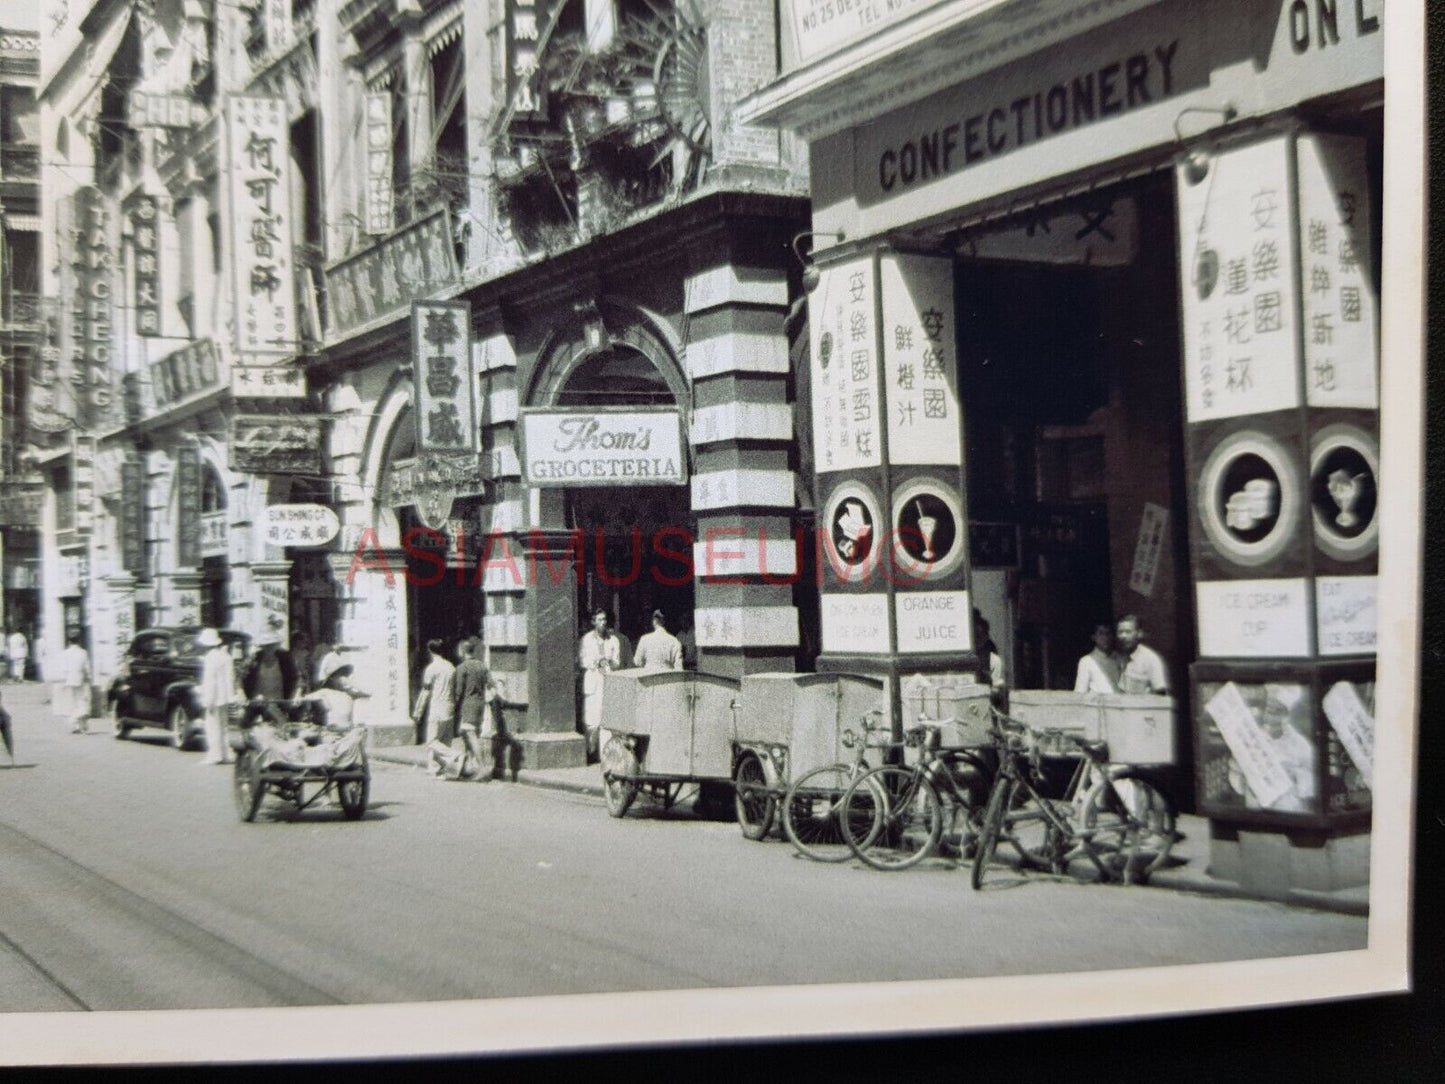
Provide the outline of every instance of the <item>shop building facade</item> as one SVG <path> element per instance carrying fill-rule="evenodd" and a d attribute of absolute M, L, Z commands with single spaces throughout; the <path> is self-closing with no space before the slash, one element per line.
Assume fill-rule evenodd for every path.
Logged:
<path fill-rule="evenodd" d="M 1276 891 L 1355 882 L 1366 876 L 1373 714 L 1378 389 L 1379 201 L 1383 122 L 1382 4 L 1233 0 L 1205 5 L 1167 2 L 862 5 L 855 13 L 807 0 L 781 0 L 785 72 L 740 107 L 748 122 L 793 131 L 809 143 L 816 286 L 809 295 L 815 380 L 821 346 L 847 340 L 848 321 L 876 336 L 878 365 L 852 374 L 891 411 L 883 436 L 895 453 L 867 458 L 842 411 L 812 419 L 819 474 L 819 507 L 855 500 L 877 525 L 907 528 L 906 506 L 878 495 L 914 477 L 912 397 L 931 348 L 939 404 L 956 392 L 963 411 L 965 495 L 933 468 L 922 487 L 969 524 L 968 589 L 1006 657 L 1012 688 L 1068 688 L 1094 623 L 1132 612 L 1169 665 L 1182 767 L 1174 798 L 1211 816 L 1211 869 Z M 875 643 L 847 647 L 861 657 L 898 651 L 907 627 L 880 609 Z M 824 608 L 822 640 L 838 640 Z"/>

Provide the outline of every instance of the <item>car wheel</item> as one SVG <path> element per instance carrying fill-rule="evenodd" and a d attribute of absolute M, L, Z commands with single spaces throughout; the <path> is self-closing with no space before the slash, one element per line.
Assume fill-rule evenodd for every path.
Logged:
<path fill-rule="evenodd" d="M 128 738 L 131 727 L 126 721 L 121 710 L 121 703 L 118 698 L 110 702 L 110 715 L 114 737 L 118 740 L 124 740 Z"/>
<path fill-rule="evenodd" d="M 179 750 L 189 749 L 191 722 L 190 716 L 183 704 L 174 704 L 171 709 L 169 717 L 170 741 L 173 747 Z"/>

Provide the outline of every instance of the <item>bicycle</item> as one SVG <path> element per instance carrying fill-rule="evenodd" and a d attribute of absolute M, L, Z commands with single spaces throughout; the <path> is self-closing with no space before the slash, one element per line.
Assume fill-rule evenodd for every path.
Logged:
<path fill-rule="evenodd" d="M 945 799 L 949 805 L 950 842 L 956 842 L 957 852 L 962 857 L 976 826 L 980 797 L 992 775 L 986 763 L 970 748 L 941 746 L 943 727 L 956 721 L 947 719 L 939 722 L 921 722 L 908 730 L 907 743 L 918 747 L 921 753 L 915 766 L 884 765 L 853 781 L 843 800 L 844 814 L 840 820 L 851 853 L 873 868 L 890 871 L 911 868 L 938 851 L 943 834 Z"/>
<path fill-rule="evenodd" d="M 1106 742 L 1092 741 L 1061 730 L 1035 729 L 994 709 L 992 733 L 1000 764 L 986 806 L 975 853 L 971 879 L 973 889 L 980 889 L 1001 837 L 1007 838 L 1020 855 L 1022 865 L 1065 874 L 1074 858 L 1087 857 L 1105 882 L 1116 878 L 1126 884 L 1141 884 L 1166 861 L 1175 838 L 1173 815 L 1161 794 L 1130 767 L 1109 763 Z M 1038 789 L 1043 755 L 1067 753 L 1072 746 L 1082 754 L 1061 799 L 1044 797 Z"/>
<path fill-rule="evenodd" d="M 789 786 L 782 803 L 782 821 L 785 835 L 799 853 L 815 861 L 835 863 L 847 860 L 852 854 L 838 819 L 843 806 L 843 798 L 852 783 L 870 770 L 866 755 L 870 748 L 886 751 L 901 747 L 901 743 L 885 739 L 881 741 L 870 740 L 872 733 L 886 729 L 871 722 L 884 714 L 876 708 L 861 718 L 862 734 L 857 734 L 850 728 L 845 729 L 840 739 L 845 748 L 856 749 L 856 756 L 851 763 L 837 763 L 815 768 L 797 779 Z"/>

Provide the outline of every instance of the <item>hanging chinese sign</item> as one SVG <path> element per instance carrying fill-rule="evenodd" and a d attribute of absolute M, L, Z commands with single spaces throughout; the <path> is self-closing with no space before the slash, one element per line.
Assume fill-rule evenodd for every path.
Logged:
<path fill-rule="evenodd" d="M 232 366 L 231 371 L 231 394 L 238 399 L 285 399 L 304 398 L 306 394 L 306 384 L 305 373 L 303 369 L 277 366 Z"/>
<path fill-rule="evenodd" d="M 109 208 L 105 198 L 96 187 L 86 186 L 75 192 L 74 219 L 76 254 L 74 265 L 75 288 L 71 298 L 71 320 L 72 378 L 75 385 L 79 419 L 94 424 L 104 418 L 112 404 L 113 284 L 115 245 Z"/>
<path fill-rule="evenodd" d="M 291 233 L 289 169 L 289 131 L 286 102 L 281 98 L 229 97 L 226 103 L 226 138 L 229 184 L 235 343 L 239 355 L 286 355 L 294 352 L 298 341 Z"/>
<path fill-rule="evenodd" d="M 160 335 L 159 275 L 158 262 L 158 201 L 153 195 L 137 194 L 130 199 L 127 209 L 127 216 L 130 222 L 134 260 L 133 287 L 134 330 L 139 336 L 150 337 Z"/>
<path fill-rule="evenodd" d="M 470 304 L 465 302 L 416 302 L 413 306 L 414 405 L 416 412 L 419 451 L 438 453 L 470 453 L 476 451 L 477 429 L 473 375 L 471 365 Z"/>
<path fill-rule="evenodd" d="M 1178 196 L 1187 419 L 1194 422 L 1288 409 L 1299 405 L 1297 314 L 1288 143 L 1282 138 L 1220 153 L 1209 164 L 1208 175 L 1196 181 L 1188 164 L 1179 166 Z"/>
<path fill-rule="evenodd" d="M 393 128 L 391 91 L 366 93 L 365 102 L 366 172 L 365 203 L 366 232 L 375 235 L 386 235 L 394 229 L 393 154 Z"/>
<path fill-rule="evenodd" d="M 155 407 L 160 411 L 194 395 L 211 391 L 222 385 L 222 375 L 216 343 L 208 338 L 194 341 L 150 365 L 152 393 Z"/>
<path fill-rule="evenodd" d="M 177 447 L 175 477 L 177 507 L 176 562 L 178 567 L 187 568 L 198 566 L 201 562 L 201 483 L 199 450 L 194 444 L 183 444 Z"/>
<path fill-rule="evenodd" d="M 321 474 L 322 418 L 314 415 L 238 415 L 233 418 L 230 451 L 231 470 L 262 474 L 302 474 L 315 476 Z"/>
<path fill-rule="evenodd" d="M 458 278 L 449 214 L 443 210 L 394 234 L 375 245 L 325 270 L 329 317 L 329 334 L 333 340 L 376 320 L 401 313 L 412 301 L 442 292 L 454 286 Z"/>
<path fill-rule="evenodd" d="M 874 264 L 871 256 L 824 268 L 810 305 L 811 389 L 816 469 L 821 473 L 879 466 L 881 457 L 875 324 Z"/>
<path fill-rule="evenodd" d="M 142 575 L 146 572 L 144 537 L 145 507 L 144 492 L 144 466 L 138 458 L 128 458 L 121 464 L 120 543 L 122 568 L 127 572 Z"/>
<path fill-rule="evenodd" d="M 512 121 L 547 121 L 547 88 L 540 58 L 552 20 L 553 0 L 505 0 L 506 92 Z"/>
<path fill-rule="evenodd" d="M 176 94 L 161 94 L 132 90 L 127 97 L 127 122 L 130 127 L 140 130 L 159 128 L 185 129 L 203 120 L 206 114 L 205 109 L 188 96 Z"/>

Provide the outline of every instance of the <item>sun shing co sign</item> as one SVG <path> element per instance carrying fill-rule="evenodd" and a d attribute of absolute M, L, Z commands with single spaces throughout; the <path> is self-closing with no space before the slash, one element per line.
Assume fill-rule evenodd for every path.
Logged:
<path fill-rule="evenodd" d="M 528 484 L 541 487 L 653 485 L 680 485 L 688 481 L 680 413 L 674 409 L 629 411 L 594 410 L 590 411 L 542 410 L 522 412 L 523 475 Z"/>

